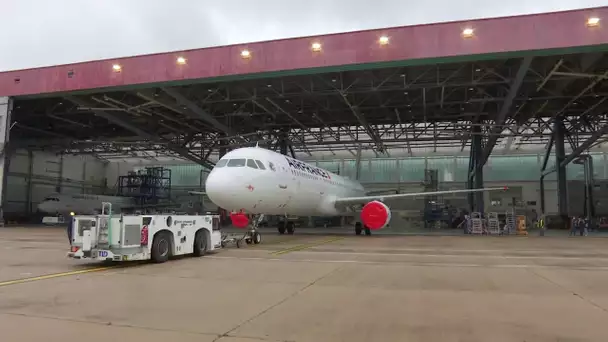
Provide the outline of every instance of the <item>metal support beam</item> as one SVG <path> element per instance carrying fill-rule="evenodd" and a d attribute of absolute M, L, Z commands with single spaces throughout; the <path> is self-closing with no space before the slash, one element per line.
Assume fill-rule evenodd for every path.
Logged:
<path fill-rule="evenodd" d="M 555 135 L 551 135 L 549 142 L 547 143 L 546 150 L 543 160 L 541 170 L 541 174 L 546 169 L 549 158 L 550 155 L 553 147 Z"/>
<path fill-rule="evenodd" d="M 33 151 L 28 150 L 28 169 L 26 181 L 26 213 L 28 214 L 32 213 L 33 209 L 32 203 L 33 189 L 33 180 L 34 158 Z M 83 180 L 87 179 L 83 177 Z"/>
<path fill-rule="evenodd" d="M 279 134 L 278 140 L 280 153 L 284 155 L 287 155 L 288 143 L 288 134 L 287 130 L 283 129 Z"/>
<path fill-rule="evenodd" d="M 469 153 L 469 162 L 467 176 L 468 174 L 467 181 L 467 189 L 474 189 L 473 179 L 474 181 L 475 161 L 475 157 L 476 153 L 475 149 L 475 145 L 471 143 L 471 147 Z M 467 193 L 468 207 L 469 211 L 472 212 L 474 211 L 475 198 L 473 192 Z"/>
<path fill-rule="evenodd" d="M 365 118 L 359 111 L 358 107 L 351 104 L 347 97 L 346 93 L 340 92 L 341 97 L 345 103 L 350 109 L 353 114 L 360 124 L 366 131 L 368 135 L 374 142 L 379 152 L 385 153 L 386 152 L 383 144 L 377 133 L 374 130 L 367 122 Z"/>
<path fill-rule="evenodd" d="M 0 97 L 0 227 L 4 226 L 4 208 L 6 191 L 7 177 L 10 160 L 10 155 L 8 152 L 8 144 L 10 135 L 11 123 L 11 117 L 13 106 L 13 100 L 9 97 Z"/>
<path fill-rule="evenodd" d="M 546 209 L 545 190 L 544 183 L 544 179 L 546 175 L 544 172 L 546 169 L 549 158 L 554 144 L 555 134 L 552 134 L 548 143 L 546 149 L 541 168 L 540 187 L 539 192 L 540 198 L 540 202 L 541 214 L 545 216 Z M 555 169 L 554 167 L 552 173 Z"/>
<path fill-rule="evenodd" d="M 360 143 L 357 147 L 356 153 L 355 170 L 356 174 L 355 175 L 355 180 L 360 181 L 361 165 L 362 150 L 362 146 Z"/>
<path fill-rule="evenodd" d="M 492 131 L 493 135 L 489 138 L 482 156 L 481 164 L 484 165 L 496 144 L 499 136 L 498 134 L 504 129 L 503 125 L 505 124 L 507 118 L 507 114 L 509 114 L 514 100 L 520 88 L 532 62 L 533 58 L 531 55 L 523 59 L 515 78 L 512 83 L 508 94 L 505 99 L 496 119 L 495 126 Z"/>
<path fill-rule="evenodd" d="M 196 104 L 189 100 L 175 89 L 171 88 L 161 88 L 164 92 L 170 96 L 177 102 L 181 105 L 186 107 L 189 111 L 195 114 L 194 118 L 202 120 L 210 124 L 217 129 L 231 136 L 236 134 L 232 129 L 218 121 L 216 118 L 202 109 Z M 243 138 L 245 141 L 247 140 Z"/>
<path fill-rule="evenodd" d="M 133 124 L 128 122 L 121 118 L 102 110 L 93 110 L 93 113 L 97 116 L 101 117 L 136 134 L 143 138 L 153 141 L 165 144 L 168 150 L 170 150 L 187 159 L 205 167 L 210 170 L 213 168 L 214 164 L 192 153 L 187 149 L 145 131 Z M 86 107 L 87 105 L 86 101 L 73 97 L 67 97 L 68 100 L 80 106 Z"/>
<path fill-rule="evenodd" d="M 555 119 L 554 124 L 553 131 L 555 135 L 554 141 L 555 145 L 555 152 L 557 171 L 557 184 L 558 188 L 557 192 L 558 200 L 558 211 L 560 216 L 567 221 L 568 211 L 567 185 L 566 164 L 563 163 L 565 159 L 565 149 L 564 140 L 565 130 L 562 119 L 563 118 L 559 117 Z"/>
<path fill-rule="evenodd" d="M 228 141 L 226 139 L 223 139 L 219 140 L 219 142 L 220 147 L 219 148 L 219 155 L 218 159 L 221 159 L 227 152 L 227 148 L 226 146 Z"/>
<path fill-rule="evenodd" d="M 476 189 L 480 189 L 484 187 L 483 176 L 483 168 L 485 164 L 485 159 L 483 159 L 483 151 L 481 129 L 480 125 L 473 127 L 474 134 L 472 138 L 472 143 L 475 147 L 475 168 L 474 185 Z M 479 191 L 475 193 L 475 211 L 482 213 L 484 212 L 484 192 Z"/>
<path fill-rule="evenodd" d="M 600 138 L 608 133 L 608 125 L 605 125 L 599 130 L 595 132 L 585 141 L 576 148 L 568 157 L 564 158 L 559 165 L 565 167 L 573 160 L 588 149 Z"/>

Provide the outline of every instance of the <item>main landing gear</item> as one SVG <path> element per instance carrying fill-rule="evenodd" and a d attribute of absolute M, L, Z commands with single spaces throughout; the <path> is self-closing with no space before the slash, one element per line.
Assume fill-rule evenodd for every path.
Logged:
<path fill-rule="evenodd" d="M 280 221 L 278 222 L 278 226 L 277 228 L 280 235 L 285 234 L 286 231 L 289 235 L 293 235 L 295 231 L 295 223 L 292 221 Z"/>
<path fill-rule="evenodd" d="M 355 234 L 358 235 L 362 235 L 360 234 L 364 231 L 366 236 L 370 236 L 371 235 L 371 231 L 370 228 L 366 227 L 364 228 L 363 224 L 360 222 L 356 222 L 355 225 Z"/>

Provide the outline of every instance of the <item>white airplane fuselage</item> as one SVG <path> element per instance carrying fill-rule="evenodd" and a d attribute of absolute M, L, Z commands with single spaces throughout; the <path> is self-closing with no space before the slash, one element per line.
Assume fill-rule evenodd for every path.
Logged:
<path fill-rule="evenodd" d="M 230 152 L 223 156 L 208 176 L 206 183 L 206 193 L 212 202 L 225 210 L 255 214 L 309 216 L 335 216 L 343 214 L 348 210 L 344 208 L 337 208 L 333 203 L 336 198 L 365 196 L 365 190 L 359 182 L 343 177 L 323 169 L 275 152 L 261 148 L 241 148 Z"/>
<path fill-rule="evenodd" d="M 41 202 L 37 206 L 38 210 L 47 213 L 54 214 L 58 213 L 65 214 L 72 212 L 79 214 L 95 214 L 101 210 L 102 202 L 107 202 L 112 203 L 112 212 L 120 212 L 122 207 L 133 206 L 134 200 L 128 197 L 96 195 L 76 194 L 53 194 L 48 196 Z"/>

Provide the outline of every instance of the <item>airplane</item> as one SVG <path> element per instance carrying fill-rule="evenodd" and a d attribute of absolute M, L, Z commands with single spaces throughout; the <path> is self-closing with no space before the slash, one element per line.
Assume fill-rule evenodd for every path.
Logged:
<path fill-rule="evenodd" d="M 43 201 L 38 204 L 37 209 L 42 212 L 49 213 L 58 213 L 65 214 L 69 213 L 88 214 L 94 214 L 100 211 L 102 202 L 111 202 L 113 211 L 119 211 L 124 207 L 133 207 L 135 203 L 133 198 L 117 196 L 91 195 L 87 194 L 60 194 L 56 193 L 46 196 Z"/>
<path fill-rule="evenodd" d="M 137 204 L 136 200 L 132 197 L 118 196 L 94 195 L 90 194 L 60 194 L 56 193 L 45 197 L 43 201 L 38 204 L 37 209 L 42 212 L 54 214 L 59 213 L 65 216 L 76 213 L 80 215 L 85 214 L 98 214 L 101 210 L 102 202 L 108 202 L 112 204 L 112 212 L 119 213 L 123 211 L 131 209 L 171 207 L 182 207 L 186 204 L 170 203 L 143 205 Z"/>
<path fill-rule="evenodd" d="M 383 201 L 402 198 L 461 193 L 507 190 L 507 187 L 392 194 L 367 194 L 363 186 L 358 182 L 282 154 L 256 146 L 236 149 L 225 154 L 217 163 L 207 178 L 204 192 L 191 191 L 190 194 L 205 194 L 217 206 L 231 212 L 230 216 L 233 226 L 240 228 L 248 227 L 250 223 L 249 214 L 255 216 L 250 229 L 257 229 L 257 222 L 261 222 L 264 215 L 276 215 L 284 217 L 277 226 L 279 234 L 293 234 L 295 230 L 295 223 L 287 218 L 291 216 L 352 216 L 360 208 L 360 222 L 355 222 L 355 235 L 371 235 L 371 230 L 378 230 L 387 226 L 391 219 L 391 210 Z"/>

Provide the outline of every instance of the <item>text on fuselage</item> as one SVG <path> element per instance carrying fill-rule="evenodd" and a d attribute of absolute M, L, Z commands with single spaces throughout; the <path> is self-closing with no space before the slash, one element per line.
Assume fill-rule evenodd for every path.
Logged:
<path fill-rule="evenodd" d="M 329 173 L 319 168 L 314 167 L 306 164 L 297 160 L 289 158 L 290 157 L 285 157 L 285 158 L 288 162 L 289 166 L 294 169 L 306 172 L 315 175 L 322 177 L 326 179 L 331 179 Z"/>

